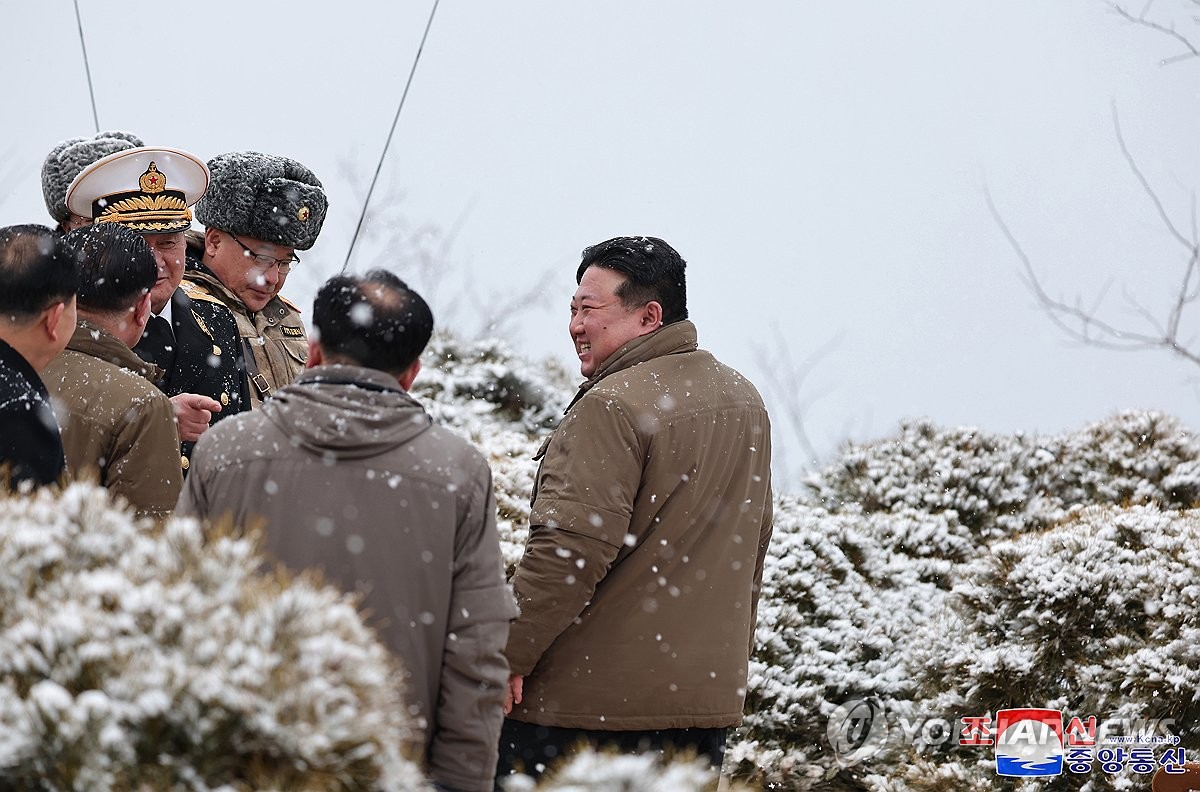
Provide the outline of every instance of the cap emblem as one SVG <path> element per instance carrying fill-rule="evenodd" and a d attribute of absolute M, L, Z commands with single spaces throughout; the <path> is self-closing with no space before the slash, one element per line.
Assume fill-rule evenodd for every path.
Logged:
<path fill-rule="evenodd" d="M 306 222 L 309 218 L 311 213 L 309 207 L 303 206 L 298 209 L 297 215 L 298 219 L 302 222 Z"/>
<path fill-rule="evenodd" d="M 166 180 L 165 175 L 158 171 L 155 161 L 151 161 L 147 170 L 143 173 L 139 179 L 139 185 L 142 191 L 146 193 L 153 194 L 164 192 L 166 185 Z"/>

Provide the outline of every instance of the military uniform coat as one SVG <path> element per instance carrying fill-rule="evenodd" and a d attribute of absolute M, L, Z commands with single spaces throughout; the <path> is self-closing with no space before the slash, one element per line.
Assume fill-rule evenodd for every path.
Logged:
<path fill-rule="evenodd" d="M 162 371 L 145 363 L 115 336 L 81 318 L 67 348 L 51 362 L 42 375 L 57 413 L 69 472 L 74 476 L 97 474 L 101 485 L 130 502 L 140 515 L 164 520 L 173 509 L 183 483 L 178 453 L 179 441 L 172 404 L 166 395 L 152 384 Z"/>
<path fill-rule="evenodd" d="M 184 393 L 194 393 L 210 397 L 222 405 L 221 411 L 213 414 L 210 425 L 239 412 L 250 409 L 251 402 L 240 349 L 241 341 L 235 318 L 220 301 L 184 281 L 171 298 L 171 322 L 175 340 L 173 362 L 155 384 L 169 397 Z M 165 351 L 154 343 L 154 339 L 145 336 L 133 350 L 146 362 L 161 365 Z M 193 443 L 181 443 L 181 463 L 185 476 L 189 466 Z"/>
<path fill-rule="evenodd" d="M 697 346 L 695 326 L 683 320 L 629 342 L 610 356 L 583 386 L 544 448 L 535 486 L 528 542 L 512 582 L 522 614 L 512 625 L 506 651 L 513 673 L 525 676 L 522 701 L 509 716 L 522 722 L 559 727 L 622 731 L 728 727 L 741 722 L 763 562 L 772 530 L 770 420 L 752 383 Z"/>
<path fill-rule="evenodd" d="M 8 344 L 0 339 L 0 469 L 10 476 L 9 482 L 15 489 L 22 481 L 31 481 L 36 485 L 56 483 L 65 471 L 65 458 L 58 424 L 49 402 L 49 395 L 41 378 L 25 358 Z"/>
<path fill-rule="evenodd" d="M 221 282 L 211 271 L 195 260 L 189 260 L 184 278 L 189 282 L 189 293 L 195 298 L 201 293 L 217 299 L 228 308 L 235 318 L 244 358 L 251 354 L 254 360 L 245 359 L 252 408 L 260 407 L 265 396 L 294 381 L 306 365 L 308 349 L 307 335 L 297 307 L 280 296 L 274 298 L 259 312 L 250 312 L 238 297 Z"/>

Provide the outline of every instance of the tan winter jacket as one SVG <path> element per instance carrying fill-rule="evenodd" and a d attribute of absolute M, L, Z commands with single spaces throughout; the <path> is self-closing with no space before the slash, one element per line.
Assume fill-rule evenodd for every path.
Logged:
<path fill-rule="evenodd" d="M 263 387 L 269 388 L 270 393 L 294 381 L 306 365 L 308 349 L 307 335 L 297 307 L 280 296 L 274 298 L 258 312 L 250 313 L 243 302 L 211 272 L 196 262 L 190 262 L 184 278 L 190 295 L 197 291 L 220 300 L 235 317 L 242 342 L 242 353 L 244 357 L 248 348 L 253 354 L 253 365 L 247 360 L 247 371 L 252 408 L 257 409 L 263 403 Z"/>
<path fill-rule="evenodd" d="M 728 727 L 741 722 L 762 565 L 772 529 L 770 422 L 759 394 L 748 380 L 697 347 L 695 325 L 684 320 L 632 341 L 609 358 L 581 390 L 543 449 L 532 510 L 530 538 L 512 581 L 522 613 L 512 626 L 506 651 L 513 673 L 525 675 L 523 699 L 509 717 L 534 724 L 601 730 Z"/>
<path fill-rule="evenodd" d="M 352 366 L 322 366 L 307 371 L 256 410 L 220 422 L 201 436 L 179 505 L 179 514 L 218 519 L 229 513 L 242 526 L 264 517 L 267 552 L 293 569 L 320 568 L 327 579 L 346 590 L 360 592 L 368 620 L 402 661 L 407 673 L 406 700 L 427 723 L 419 749 L 424 749 L 432 779 L 458 790 L 492 791 L 508 668 L 502 653 L 515 606 L 503 578 L 490 469 L 480 454 L 466 441 L 433 423 L 423 409 L 386 373 Z"/>
<path fill-rule="evenodd" d="M 182 483 L 179 440 L 171 401 L 151 383 L 162 371 L 144 362 L 119 339 L 81 318 L 67 348 L 41 373 L 59 421 L 69 473 L 73 476 L 98 474 L 100 484 L 131 502 L 139 515 L 163 520 L 173 511 Z"/>

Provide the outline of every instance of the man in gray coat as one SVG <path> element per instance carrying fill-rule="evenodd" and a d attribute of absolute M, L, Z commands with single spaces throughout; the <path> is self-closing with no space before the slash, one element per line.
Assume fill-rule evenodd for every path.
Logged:
<path fill-rule="evenodd" d="M 406 699 L 421 728 L 417 749 L 424 752 L 430 777 L 443 789 L 491 792 L 508 670 L 503 651 L 516 607 L 503 579 L 490 470 L 482 456 L 468 442 L 437 426 L 407 391 L 420 369 L 419 357 L 432 333 L 433 317 L 425 301 L 390 272 L 374 271 L 361 278 L 337 276 L 322 285 L 314 303 L 307 367 L 295 382 L 279 389 L 261 408 L 216 424 L 199 441 L 177 513 L 215 519 L 230 515 L 238 526 L 264 521 L 265 550 L 293 569 L 320 568 L 328 580 L 360 595 L 370 621 L 407 670 Z"/>

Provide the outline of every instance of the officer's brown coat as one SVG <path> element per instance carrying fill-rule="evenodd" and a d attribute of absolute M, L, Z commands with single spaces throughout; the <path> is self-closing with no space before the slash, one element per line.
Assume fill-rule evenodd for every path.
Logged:
<path fill-rule="evenodd" d="M 104 330 L 81 318 L 67 348 L 41 373 L 60 424 L 69 474 L 75 476 L 98 475 L 100 484 L 129 501 L 141 516 L 163 519 L 173 511 L 182 483 L 178 434 L 171 400 L 152 384 L 160 371 L 143 362 L 128 346 Z"/>

